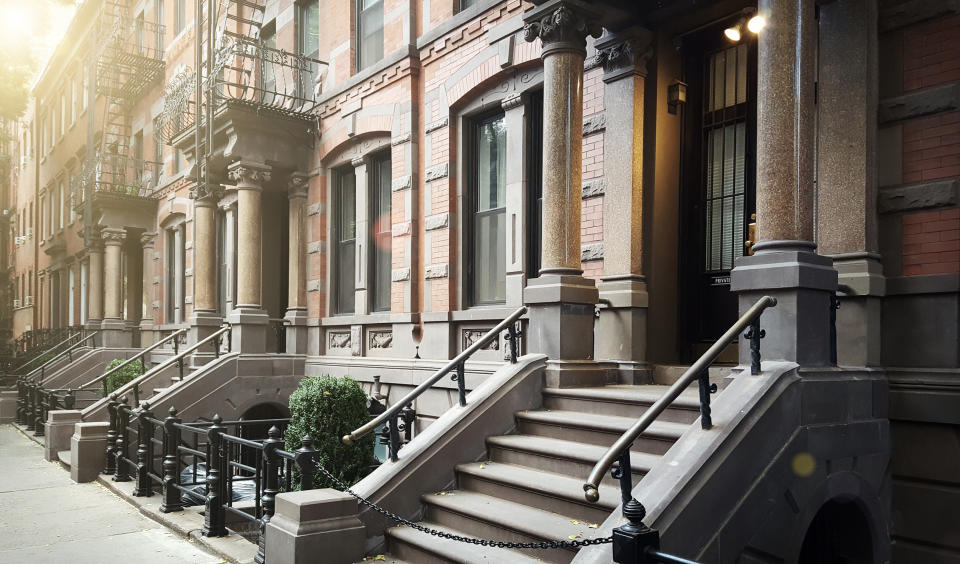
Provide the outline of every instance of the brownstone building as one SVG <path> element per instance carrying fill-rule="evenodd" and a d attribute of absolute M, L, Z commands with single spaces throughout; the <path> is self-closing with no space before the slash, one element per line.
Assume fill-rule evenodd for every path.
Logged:
<path fill-rule="evenodd" d="M 349 374 L 389 407 L 479 341 L 484 344 L 460 370 L 473 399 L 464 406 L 446 377 L 417 398 L 413 438 L 395 462 L 386 462 L 354 489 L 403 516 L 443 530 L 514 541 L 574 538 L 569 518 L 597 524 L 598 536 L 620 523 L 616 495 L 599 482 L 601 505 L 588 505 L 579 486 L 602 452 L 699 360 L 717 361 L 702 381 L 718 384 L 713 430 L 698 429 L 697 394 L 686 392 L 633 445 L 638 498 L 669 551 L 707 562 L 817 561 L 817 549 L 867 562 L 958 562 L 956 445 L 960 315 L 960 5 L 940 0 L 641 1 L 397 0 L 87 0 L 35 84 L 29 110 L 14 127 L 6 208 L 13 334 L 76 325 L 98 332 L 94 346 L 43 382 L 47 388 L 70 388 L 152 345 L 142 398 L 158 413 L 174 405 L 185 419 L 286 412 L 286 397 L 304 376 Z M 102 467 L 108 400 L 92 399 L 49 420 L 45 441 L 49 458 L 68 453 L 74 479 L 93 479 Z M 411 529 L 392 528 L 365 508 L 341 516 L 359 519 L 365 534 L 337 531 L 344 556 L 387 553 L 403 561 L 457 561 L 456 549 Z M 778 301 L 763 315 L 763 378 L 750 377 L 751 342 L 727 331 L 767 294 Z M 545 552 L 477 551 L 489 561 L 609 561 L 609 547 Z M 224 328 L 231 334 L 229 351 L 199 347 L 188 361 L 189 378 L 172 378 L 163 363 Z M 515 313 L 522 322 L 521 362 L 509 363 L 509 338 L 485 334 Z M 324 546 L 268 527 L 267 547 Z M 793 467 L 801 454 L 816 461 L 808 474 Z M 830 522 L 854 523 L 831 538 Z M 459 496 L 425 497 L 455 487 Z"/>

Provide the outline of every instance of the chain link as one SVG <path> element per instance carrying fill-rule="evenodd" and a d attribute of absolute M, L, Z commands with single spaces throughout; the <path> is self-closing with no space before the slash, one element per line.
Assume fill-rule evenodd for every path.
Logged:
<path fill-rule="evenodd" d="M 606 544 L 612 542 L 613 536 L 576 540 L 562 540 L 535 542 L 513 542 L 482 539 L 462 536 L 433 529 L 411 521 L 381 507 L 357 494 L 323 467 L 316 463 L 317 468 L 342 491 L 354 497 L 362 504 L 396 522 L 433 536 L 476 545 L 510 549 L 572 549 L 586 546 Z"/>

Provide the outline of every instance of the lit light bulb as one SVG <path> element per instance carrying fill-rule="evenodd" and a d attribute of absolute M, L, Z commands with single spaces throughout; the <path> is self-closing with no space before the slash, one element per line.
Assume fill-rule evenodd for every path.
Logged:
<path fill-rule="evenodd" d="M 758 34 L 766 25 L 766 21 L 764 17 L 760 15 L 756 15 L 749 19 L 747 25 L 747 29 L 754 34 Z"/>
<path fill-rule="evenodd" d="M 741 38 L 741 31 L 740 26 L 739 24 L 729 27 L 724 30 L 724 34 L 726 38 L 733 42 L 739 42 Z"/>

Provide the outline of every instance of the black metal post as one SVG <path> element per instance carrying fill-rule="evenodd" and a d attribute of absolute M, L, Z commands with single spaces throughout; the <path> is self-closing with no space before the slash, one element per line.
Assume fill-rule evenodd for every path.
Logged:
<path fill-rule="evenodd" d="M 72 410 L 74 408 L 76 399 L 74 393 L 74 389 L 68 389 L 65 394 L 64 399 L 64 408 L 68 410 Z"/>
<path fill-rule="evenodd" d="M 456 368 L 456 374 L 454 379 L 456 380 L 458 388 L 459 404 L 462 407 L 466 405 L 465 376 L 465 362 L 460 362 Z"/>
<path fill-rule="evenodd" d="M 642 521 L 646 514 L 644 506 L 632 496 L 632 480 L 629 445 L 621 454 L 618 466 L 612 470 L 612 476 L 620 481 L 622 504 L 622 514 L 629 521 L 613 530 L 613 561 L 619 564 L 645 564 L 652 561 L 648 555 L 648 550 L 659 550 L 659 532 L 646 526 Z"/>
<path fill-rule="evenodd" d="M 45 434 L 45 422 L 52 394 L 41 387 L 41 384 L 37 383 L 38 413 L 34 435 L 38 437 L 43 437 Z"/>
<path fill-rule="evenodd" d="M 163 501 L 159 509 L 163 513 L 183 511 L 180 491 L 177 486 L 180 482 L 179 457 L 180 430 L 176 425 L 180 423 L 181 419 L 177 417 L 177 411 L 175 407 L 170 407 L 167 417 L 164 421 L 163 430 L 164 428 L 163 445 L 164 450 L 162 491 Z"/>
<path fill-rule="evenodd" d="M 701 418 L 701 425 L 703 429 L 708 430 L 712 428 L 711 405 L 711 394 L 716 392 L 717 388 L 716 384 L 710 384 L 709 379 L 709 369 L 704 369 L 700 374 L 698 378 L 699 384 L 699 394 Z"/>
<path fill-rule="evenodd" d="M 138 417 L 138 426 L 137 471 L 136 486 L 132 495 L 140 497 L 148 497 L 153 495 L 149 473 L 153 459 L 153 436 L 154 426 L 152 422 L 153 414 L 149 408 L 149 404 L 145 402 L 141 408 Z"/>
<path fill-rule="evenodd" d="M 27 396 L 28 401 L 27 420 L 27 430 L 32 431 L 36 429 L 37 413 L 36 391 L 36 387 L 34 383 L 28 381 Z"/>
<path fill-rule="evenodd" d="M 833 293 L 830 297 L 829 313 L 830 327 L 829 342 L 830 348 L 829 352 L 830 356 L 830 362 L 832 365 L 836 365 L 838 352 L 837 347 L 837 311 L 840 307 L 840 300 L 837 293 Z"/>
<path fill-rule="evenodd" d="M 18 376 L 17 379 L 17 384 L 18 394 L 16 410 L 16 423 L 22 425 L 24 424 L 25 420 L 24 418 L 26 406 L 26 389 L 22 377 Z"/>
<path fill-rule="evenodd" d="M 413 428 L 416 416 L 416 413 L 408 403 L 400 412 L 400 416 L 403 422 L 402 428 L 404 435 L 403 444 L 409 443 L 412 438 Z"/>
<path fill-rule="evenodd" d="M 518 340 L 520 333 L 517 328 L 517 323 L 513 323 L 508 327 L 507 334 L 507 338 L 509 347 L 510 361 L 512 363 L 516 363 L 518 355 Z"/>
<path fill-rule="evenodd" d="M 107 408 L 110 422 L 107 434 L 107 442 L 105 454 L 105 466 L 102 473 L 106 475 L 111 475 L 115 473 L 116 469 L 116 442 L 118 435 L 117 429 L 118 421 L 117 410 L 119 403 L 115 394 L 111 394 Z"/>
<path fill-rule="evenodd" d="M 116 409 L 117 415 L 117 434 L 115 452 L 115 472 L 113 481 L 120 482 L 130 481 L 129 466 L 126 460 L 130 458 L 128 456 L 129 434 L 127 429 L 130 413 L 127 404 L 127 399 L 125 396 L 119 399 L 119 403 Z"/>
<path fill-rule="evenodd" d="M 206 477 L 207 489 L 207 495 L 205 509 L 205 520 L 202 532 L 203 536 L 214 537 L 225 536 L 227 533 L 225 525 L 225 512 L 223 505 L 225 494 L 222 481 L 221 470 L 222 447 L 220 435 L 227 429 L 222 424 L 222 419 L 218 414 L 213 417 L 213 425 L 208 428 L 207 435 L 209 450 L 209 455 L 207 459 L 207 473 Z"/>
<path fill-rule="evenodd" d="M 760 321 L 759 318 L 752 320 L 748 332 L 743 336 L 750 341 L 751 361 L 751 375 L 759 375 L 761 371 L 760 340 L 765 337 L 765 330 L 760 329 Z"/>
<path fill-rule="evenodd" d="M 283 444 L 279 427 L 272 426 L 268 432 L 268 437 L 263 444 L 263 462 L 265 474 L 265 482 L 262 497 L 262 516 L 260 520 L 260 533 L 258 541 L 258 551 L 254 560 L 258 564 L 265 564 L 265 530 L 274 513 L 276 496 L 279 492 L 278 470 L 280 465 L 279 457 L 276 452 Z"/>
<path fill-rule="evenodd" d="M 301 443 L 302 447 L 295 452 L 295 461 L 300 473 L 300 484 L 301 490 L 309 490 L 314 489 L 314 478 L 316 471 L 316 464 L 312 454 L 316 452 L 313 446 L 313 438 L 308 434 L 302 437 Z"/>
<path fill-rule="evenodd" d="M 388 428 L 389 436 L 388 447 L 390 460 L 394 462 L 398 460 L 398 451 L 400 447 L 400 442 L 398 424 L 398 415 L 396 413 L 388 419 Z"/>

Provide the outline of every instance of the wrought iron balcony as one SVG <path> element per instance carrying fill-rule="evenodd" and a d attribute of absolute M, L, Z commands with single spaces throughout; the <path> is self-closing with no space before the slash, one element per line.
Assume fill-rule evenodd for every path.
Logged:
<path fill-rule="evenodd" d="M 244 107 L 262 114 L 291 119 L 311 121 L 315 118 L 313 112 L 317 105 L 317 84 L 322 80 L 327 67 L 326 62 L 267 46 L 260 40 L 237 36 L 225 36 L 217 52 L 214 68 L 214 85 L 212 96 L 215 110 L 225 106 Z M 196 71 L 187 70 L 172 78 L 165 94 L 164 111 L 158 119 L 158 129 L 163 140 L 168 143 L 196 124 Z M 203 77 L 204 89 L 208 89 L 207 77 Z"/>
<path fill-rule="evenodd" d="M 160 185 L 163 174 L 163 163 L 136 159 L 120 155 L 106 155 L 85 164 L 83 172 L 75 177 L 71 188 L 75 208 L 80 208 L 87 198 L 99 193 L 107 193 L 148 198 L 152 197 Z"/>

